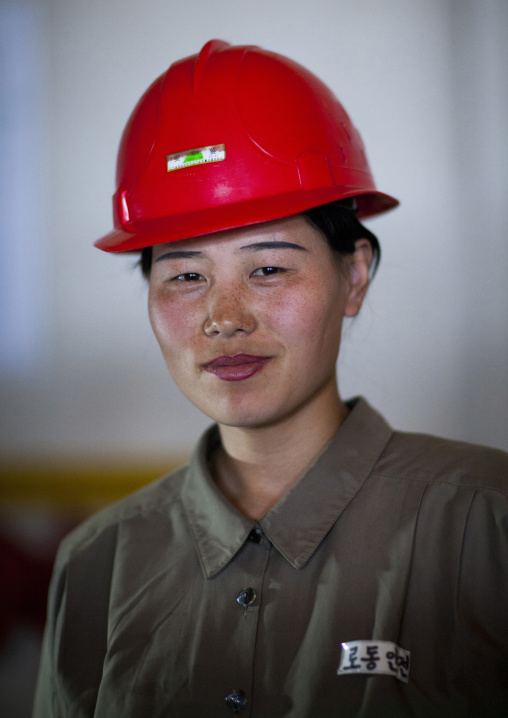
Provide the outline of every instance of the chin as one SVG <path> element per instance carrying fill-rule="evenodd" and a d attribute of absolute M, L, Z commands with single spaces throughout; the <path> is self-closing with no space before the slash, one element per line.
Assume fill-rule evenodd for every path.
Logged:
<path fill-rule="evenodd" d="M 241 428 L 257 428 L 271 423 L 270 419 L 251 413 L 244 414 L 240 413 L 211 411 L 209 412 L 204 412 L 210 419 L 219 424 L 225 426 Z"/>
<path fill-rule="evenodd" d="M 232 406 L 222 407 L 216 404 L 213 406 L 205 406 L 201 403 L 194 403 L 197 408 L 216 423 L 226 426 L 242 428 L 257 428 L 271 424 L 277 421 L 278 416 L 276 412 L 269 411 L 267 406 L 261 407 L 240 407 L 237 402 Z"/>

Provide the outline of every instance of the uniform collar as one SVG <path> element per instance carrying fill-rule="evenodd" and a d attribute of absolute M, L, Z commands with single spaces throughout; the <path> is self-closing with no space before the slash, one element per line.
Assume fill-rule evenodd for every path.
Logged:
<path fill-rule="evenodd" d="M 362 398 L 348 403 L 352 411 L 324 450 L 296 485 L 257 523 L 244 516 L 232 506 L 216 487 L 209 473 L 207 458 L 219 439 L 217 426 L 212 426 L 203 436 L 192 457 L 182 492 L 182 499 L 205 577 L 210 578 L 219 572 L 237 553 L 254 527 L 259 526 L 268 539 L 295 569 L 301 569 L 306 563 L 364 483 L 392 435 L 392 430 L 382 417 Z"/>

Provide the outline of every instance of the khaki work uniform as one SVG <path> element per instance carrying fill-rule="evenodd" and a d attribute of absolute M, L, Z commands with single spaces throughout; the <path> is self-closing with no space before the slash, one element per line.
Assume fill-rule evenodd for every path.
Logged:
<path fill-rule="evenodd" d="M 362 398 L 351 403 L 352 411 L 328 446 L 294 488 L 258 523 L 243 516 L 218 492 L 208 472 L 208 458 L 219 440 L 216 426 L 207 431 L 187 465 L 89 519 L 65 539 L 58 553 L 50 595 L 49 612 L 34 714 L 35 718 L 147 718 L 178 717 L 303 718 L 496 717 L 508 715 L 508 454 L 495 450 L 426 436 L 395 432 Z"/>

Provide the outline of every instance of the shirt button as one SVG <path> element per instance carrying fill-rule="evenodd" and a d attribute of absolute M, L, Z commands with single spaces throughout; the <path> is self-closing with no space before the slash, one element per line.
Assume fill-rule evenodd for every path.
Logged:
<path fill-rule="evenodd" d="M 247 704 L 247 699 L 245 693 L 241 690 L 235 690 L 226 696 L 225 700 L 228 707 L 235 714 L 242 710 Z"/>
<path fill-rule="evenodd" d="M 249 587 L 242 590 L 238 595 L 236 599 L 239 605 L 245 608 L 249 606 L 255 601 L 256 597 L 256 593 L 254 589 Z"/>
<path fill-rule="evenodd" d="M 258 544 L 261 542 L 262 538 L 262 532 L 259 528 L 256 528 L 252 529 L 248 536 L 248 539 L 253 542 Z"/>

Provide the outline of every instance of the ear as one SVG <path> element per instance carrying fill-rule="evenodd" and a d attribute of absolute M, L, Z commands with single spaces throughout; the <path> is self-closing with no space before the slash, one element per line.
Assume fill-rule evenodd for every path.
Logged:
<path fill-rule="evenodd" d="M 355 250 L 353 254 L 348 257 L 349 271 L 349 288 L 345 311 L 345 316 L 352 317 L 356 316 L 359 312 L 368 289 L 370 280 L 369 270 L 373 259 L 373 252 L 372 247 L 369 241 L 365 239 L 360 239 L 355 242 Z"/>

